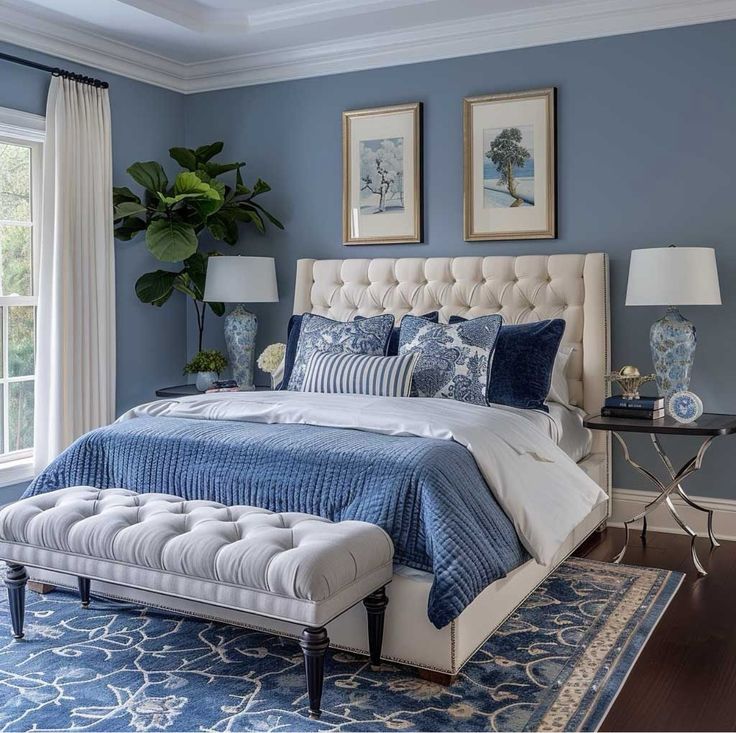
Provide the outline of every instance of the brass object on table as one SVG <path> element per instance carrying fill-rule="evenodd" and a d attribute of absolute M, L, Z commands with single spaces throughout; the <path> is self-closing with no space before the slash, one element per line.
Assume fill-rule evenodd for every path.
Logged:
<path fill-rule="evenodd" d="M 655 381 L 656 374 L 642 375 L 637 367 L 628 365 L 606 376 L 606 380 L 610 382 L 617 382 L 623 391 L 622 396 L 626 399 L 637 399 L 640 397 L 639 390 L 642 385 L 648 382 Z"/>

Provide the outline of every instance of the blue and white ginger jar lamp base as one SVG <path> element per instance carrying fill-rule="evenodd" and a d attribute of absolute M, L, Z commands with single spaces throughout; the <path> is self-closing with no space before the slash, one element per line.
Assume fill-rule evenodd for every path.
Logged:
<path fill-rule="evenodd" d="M 695 326 L 681 314 L 676 306 L 669 306 L 664 317 L 654 323 L 650 331 L 650 347 L 659 393 L 664 396 L 667 404 L 671 396 L 676 392 L 687 391 L 690 383 L 692 367 L 697 340 Z"/>
<path fill-rule="evenodd" d="M 255 349 L 257 329 L 257 317 L 246 309 L 244 305 L 239 304 L 225 317 L 224 332 L 233 378 L 237 383 L 241 390 L 248 391 L 255 389 L 254 378 Z"/>

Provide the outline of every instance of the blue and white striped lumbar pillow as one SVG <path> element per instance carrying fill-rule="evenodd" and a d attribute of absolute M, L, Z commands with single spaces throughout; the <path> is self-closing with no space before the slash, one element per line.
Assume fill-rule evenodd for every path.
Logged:
<path fill-rule="evenodd" d="M 301 391 L 308 392 L 350 394 L 361 394 L 394 397 L 410 397 L 413 371 L 419 355 L 415 353 L 398 356 L 379 356 L 356 354 L 337 354 L 326 352 L 316 352 L 310 359 L 304 375 Z"/>

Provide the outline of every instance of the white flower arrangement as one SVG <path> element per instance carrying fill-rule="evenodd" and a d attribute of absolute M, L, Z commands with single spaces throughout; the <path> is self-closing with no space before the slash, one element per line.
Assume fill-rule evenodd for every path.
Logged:
<path fill-rule="evenodd" d="M 277 371 L 284 358 L 286 347 L 284 343 L 274 343 L 265 348 L 258 358 L 257 363 L 258 367 L 267 373 L 272 374 Z"/>

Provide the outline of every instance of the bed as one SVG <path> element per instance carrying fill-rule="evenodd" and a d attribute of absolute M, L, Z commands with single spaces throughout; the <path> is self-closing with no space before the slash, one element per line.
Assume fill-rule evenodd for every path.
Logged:
<path fill-rule="evenodd" d="M 325 260 L 298 261 L 293 313 L 309 312 L 339 320 L 390 313 L 397 317 L 439 310 L 442 322 L 457 314 L 466 318 L 500 312 L 506 322 L 514 323 L 558 317 L 566 321 L 564 341 L 574 349 L 567 373 L 571 399 L 577 406 L 521 416 L 499 414 L 499 419 L 530 421 L 575 460 L 578 466 L 610 496 L 610 446 L 606 436 L 578 432 L 581 414 L 599 409 L 605 395 L 609 353 L 607 262 L 604 254 L 542 256 Z M 601 501 L 571 529 L 553 556 L 544 565 L 527 558 L 487 587 L 476 588 L 440 628 L 428 618 L 432 589 L 438 586 L 438 578 L 420 562 L 399 563 L 391 585 L 384 644 L 385 658 L 446 675 L 454 675 L 493 631 L 540 582 L 592 532 L 606 520 L 611 501 Z M 156 406 L 126 426 L 86 437 L 40 477 L 33 491 L 49 490 L 77 478 L 78 469 L 96 460 L 93 454 L 134 453 L 142 434 L 156 432 Z M 148 592 L 129 590 L 124 598 L 203 617 L 219 619 L 290 636 L 295 630 L 281 623 L 197 603 L 149 596 Z M 334 646 L 365 653 L 367 641 L 361 609 L 355 608 L 330 625 L 328 631 Z M 243 444 L 262 442 L 262 451 L 272 450 L 275 441 L 296 437 L 296 426 L 282 436 L 284 426 L 268 427 L 233 423 L 222 429 L 241 431 L 237 437 Z M 359 450 L 355 449 L 357 439 L 349 441 L 354 454 L 382 449 L 389 439 L 361 433 Z M 419 449 L 464 451 L 458 445 L 433 444 L 405 437 L 392 439 L 392 446 L 408 447 L 416 440 Z M 36 575 L 33 580 L 74 587 L 73 579 L 51 574 Z M 106 464 L 93 485 L 115 480 Z M 99 586 L 98 591 L 121 599 L 120 588 Z M 341 424 L 312 422 L 323 430 L 338 430 Z M 313 433 L 303 431 L 298 434 L 308 444 L 316 439 Z M 403 547 L 396 548 L 410 558 L 412 546 Z M 166 426 L 174 432 L 178 424 L 171 419 Z M 190 435 L 195 453 L 203 450 Z M 127 431 L 130 443 L 123 443 L 122 433 Z M 295 505 L 292 510 L 314 509 Z M 172 411 L 187 407 L 173 404 Z M 135 490 L 153 490 L 136 485 Z"/>

